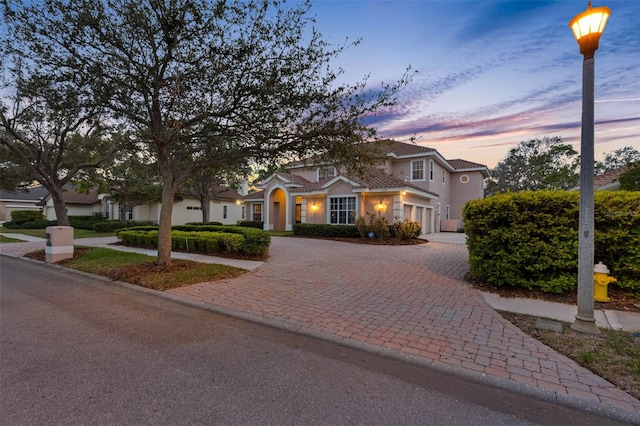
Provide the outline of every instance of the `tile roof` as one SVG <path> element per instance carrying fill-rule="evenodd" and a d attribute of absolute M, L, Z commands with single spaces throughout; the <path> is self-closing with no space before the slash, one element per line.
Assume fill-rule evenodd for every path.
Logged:
<path fill-rule="evenodd" d="M 345 175 L 341 176 L 354 183 L 354 188 L 365 189 L 385 189 L 394 190 L 413 189 L 422 192 L 437 195 L 423 189 L 396 177 L 389 175 L 378 169 L 371 169 L 366 177 L 360 177 Z M 327 178 L 298 188 L 291 189 L 291 193 L 305 193 L 319 191 L 323 190 L 323 186 L 337 178 L 335 177 L 331 178 Z"/>
<path fill-rule="evenodd" d="M 306 179 L 301 176 L 293 174 L 282 172 L 278 172 L 277 175 L 290 183 L 296 184 L 299 185 L 307 185 L 311 183 L 310 181 Z"/>
<path fill-rule="evenodd" d="M 608 185 L 613 183 L 613 182 L 617 181 L 620 175 L 628 170 L 630 166 L 626 165 L 619 168 L 608 171 L 600 175 L 594 177 L 594 187 L 596 188 Z"/>
<path fill-rule="evenodd" d="M 247 200 L 259 199 L 263 199 L 264 197 L 264 191 L 262 190 L 261 190 L 254 192 L 250 193 L 245 196 L 242 197 L 242 199 Z"/>
<path fill-rule="evenodd" d="M 474 169 L 482 168 L 486 168 L 488 166 L 481 164 L 461 159 L 453 159 L 451 160 L 447 160 L 452 167 L 457 170 Z"/>
<path fill-rule="evenodd" d="M 432 153 L 437 152 L 435 149 L 411 143 L 407 143 L 399 142 L 391 140 L 387 140 L 378 142 L 380 150 L 387 154 L 394 154 L 399 157 L 404 156 L 409 156 L 423 154 L 428 154 Z"/>
<path fill-rule="evenodd" d="M 25 190 L 13 191 L 9 191 L 0 189 L 0 200 L 10 200 L 33 201 L 39 201 L 43 198 L 49 193 L 44 187 L 40 186 L 36 186 Z"/>
<path fill-rule="evenodd" d="M 91 205 L 95 204 L 100 203 L 98 196 L 98 192 L 95 190 L 91 190 L 86 194 L 78 192 L 72 189 L 65 189 L 63 193 L 63 198 L 67 204 L 74 204 Z"/>

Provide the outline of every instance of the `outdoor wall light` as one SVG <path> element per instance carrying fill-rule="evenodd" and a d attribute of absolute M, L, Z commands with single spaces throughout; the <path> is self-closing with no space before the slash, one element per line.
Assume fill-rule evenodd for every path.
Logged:
<path fill-rule="evenodd" d="M 312 203 L 310 207 L 311 207 L 311 211 L 317 211 L 318 209 L 319 208 L 317 203 Z"/>
<path fill-rule="evenodd" d="M 385 205 L 381 202 L 383 201 L 378 201 L 380 202 L 376 205 L 376 209 L 381 212 L 383 209 L 384 211 Z"/>

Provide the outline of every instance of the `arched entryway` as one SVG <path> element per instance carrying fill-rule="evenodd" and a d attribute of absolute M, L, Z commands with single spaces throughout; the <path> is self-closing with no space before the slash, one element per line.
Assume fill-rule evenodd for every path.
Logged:
<path fill-rule="evenodd" d="M 269 229 L 278 230 L 287 230 L 288 209 L 287 200 L 287 195 L 285 191 L 279 188 L 275 188 L 271 193 L 269 197 Z"/>

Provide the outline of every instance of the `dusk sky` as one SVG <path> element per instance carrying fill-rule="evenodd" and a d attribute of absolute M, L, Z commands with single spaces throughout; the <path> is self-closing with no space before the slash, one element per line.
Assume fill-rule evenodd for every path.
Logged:
<path fill-rule="evenodd" d="M 335 43 L 361 38 L 363 43 L 344 52 L 334 64 L 345 69 L 344 81 L 356 82 L 369 73 L 370 86 L 379 87 L 380 82 L 398 81 L 409 64 L 417 72 L 412 83 L 400 94 L 398 104 L 372 120 L 380 136 L 407 142 L 414 135 L 418 144 L 437 149 L 447 159 L 461 158 L 494 167 L 520 141 L 547 136 L 560 136 L 579 151 L 580 145 L 582 73 L 583 57 L 568 25 L 569 20 L 587 8 L 587 1 L 441 1 L 315 0 L 313 10 L 317 19 L 316 26 L 326 40 Z M 595 56 L 595 159 L 603 160 L 604 154 L 628 145 L 640 150 L 640 1 L 607 0 L 606 4 L 595 1 L 592 6 L 608 6 L 612 12 Z"/>

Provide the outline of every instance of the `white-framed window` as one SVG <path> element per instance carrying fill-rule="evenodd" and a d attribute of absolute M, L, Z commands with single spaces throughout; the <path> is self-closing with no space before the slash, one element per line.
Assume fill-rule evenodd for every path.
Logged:
<path fill-rule="evenodd" d="M 223 205 L 223 218 L 226 219 L 227 217 L 227 213 L 228 213 L 226 204 L 224 207 Z"/>
<path fill-rule="evenodd" d="M 449 220 L 450 218 L 450 205 L 446 205 L 446 220 Z"/>
<path fill-rule="evenodd" d="M 328 178 L 332 178 L 336 176 L 336 171 L 335 167 L 331 166 L 330 167 L 326 167 L 318 168 L 318 181 Z"/>
<path fill-rule="evenodd" d="M 330 224 L 355 224 L 356 214 L 356 196 L 351 197 L 335 197 L 330 199 Z"/>
<path fill-rule="evenodd" d="M 133 207 L 131 207 L 128 209 L 127 216 L 127 220 L 133 220 Z"/>
<path fill-rule="evenodd" d="M 243 221 L 246 217 L 246 210 L 245 206 L 242 206 L 241 209 L 241 218 Z"/>
<path fill-rule="evenodd" d="M 413 160 L 411 163 L 411 179 L 415 181 L 418 181 L 425 180 L 425 164 L 424 160 Z"/>
<path fill-rule="evenodd" d="M 442 173 L 442 184 L 444 185 L 446 182 L 446 172 L 443 168 Z"/>
<path fill-rule="evenodd" d="M 252 205 L 252 220 L 257 222 L 261 222 L 262 220 L 262 204 L 256 203 Z"/>
<path fill-rule="evenodd" d="M 433 182 L 434 181 L 434 177 L 435 165 L 433 160 L 430 160 L 429 165 L 429 180 Z"/>
<path fill-rule="evenodd" d="M 110 219 L 111 202 L 108 202 L 108 200 L 105 204 L 104 216 L 106 219 Z"/>

